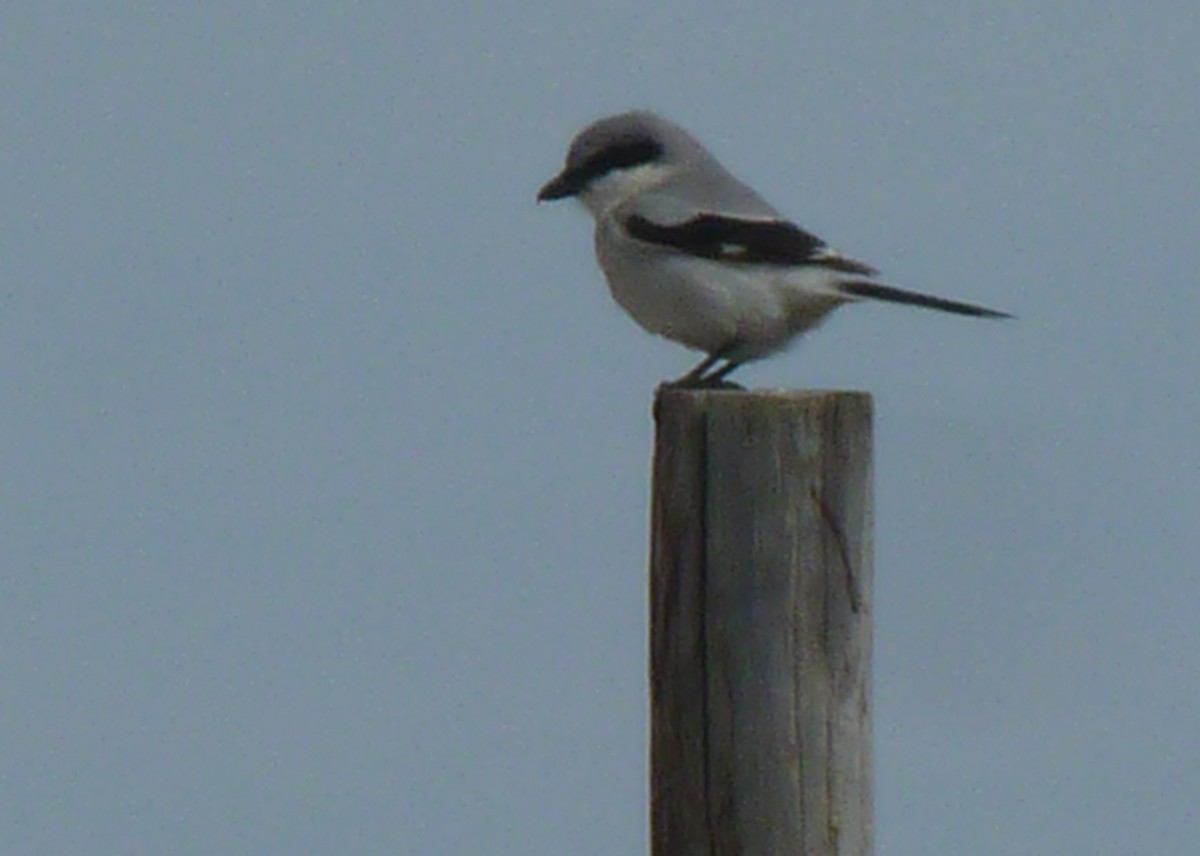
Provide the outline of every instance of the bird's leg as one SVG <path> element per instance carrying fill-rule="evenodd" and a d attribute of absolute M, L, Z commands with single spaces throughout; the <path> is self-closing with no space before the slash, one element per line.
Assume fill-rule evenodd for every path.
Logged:
<path fill-rule="evenodd" d="M 676 380 L 669 382 L 666 386 L 678 388 L 715 389 L 743 389 L 738 385 L 723 379 L 743 362 L 727 356 L 736 349 L 736 343 L 731 343 L 710 354 L 687 374 Z M 713 371 L 714 366 L 723 360 L 727 363 Z"/>
<path fill-rule="evenodd" d="M 702 385 L 715 388 L 728 389 L 744 389 L 741 386 L 731 381 L 726 380 L 725 378 L 744 363 L 740 360 L 729 359 L 723 366 L 710 373 L 701 380 Z"/>
<path fill-rule="evenodd" d="M 705 374 L 724 358 L 724 348 L 709 355 L 685 375 L 666 384 L 671 387 L 684 388 L 692 388 L 704 385 Z"/>

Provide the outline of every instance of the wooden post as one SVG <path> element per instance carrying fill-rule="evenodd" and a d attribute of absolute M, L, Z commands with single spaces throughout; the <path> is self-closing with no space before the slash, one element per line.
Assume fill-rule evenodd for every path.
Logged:
<path fill-rule="evenodd" d="M 871 398 L 865 393 L 756 393 L 662 389 L 657 393 L 651 549 L 651 856 L 868 856 L 874 851 L 870 697 L 872 556 Z"/>

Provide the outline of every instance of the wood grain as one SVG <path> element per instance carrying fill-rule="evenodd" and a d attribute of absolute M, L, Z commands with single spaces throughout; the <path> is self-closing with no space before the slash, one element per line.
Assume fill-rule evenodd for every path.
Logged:
<path fill-rule="evenodd" d="M 860 393 L 758 393 L 663 389 L 657 394 L 651 548 L 651 818 L 653 856 L 824 856 L 872 853 L 872 773 L 870 696 L 872 555 L 872 409 L 870 396 Z"/>

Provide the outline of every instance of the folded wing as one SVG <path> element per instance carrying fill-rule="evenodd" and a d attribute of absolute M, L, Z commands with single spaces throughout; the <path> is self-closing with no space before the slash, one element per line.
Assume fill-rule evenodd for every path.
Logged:
<path fill-rule="evenodd" d="M 679 223 L 667 224 L 657 223 L 639 214 L 633 214 L 623 221 L 626 232 L 636 240 L 696 257 L 731 263 L 782 266 L 813 266 L 846 273 L 867 276 L 875 275 L 877 271 L 868 265 L 842 255 L 831 249 L 818 237 L 785 220 L 757 220 L 736 218 L 712 214 L 701 214 Z"/>

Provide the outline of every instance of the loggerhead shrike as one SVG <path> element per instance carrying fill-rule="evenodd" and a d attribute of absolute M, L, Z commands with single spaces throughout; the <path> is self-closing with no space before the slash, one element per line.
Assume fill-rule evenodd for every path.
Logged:
<path fill-rule="evenodd" d="M 595 251 L 616 302 L 644 329 L 708 354 L 704 360 L 675 384 L 686 386 L 721 386 L 738 365 L 776 353 L 843 303 L 871 299 L 909 304 L 975 317 L 1004 318 L 1012 316 L 984 307 L 903 290 L 875 281 L 876 269 L 836 252 L 820 239 L 788 221 L 753 190 L 736 179 L 685 129 L 652 113 L 638 111 L 602 118 L 582 130 L 571 143 L 563 170 L 539 190 L 538 202 L 576 196 L 595 219 Z"/>

